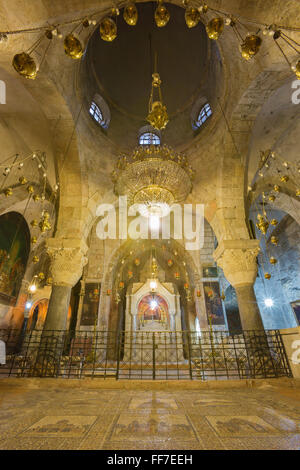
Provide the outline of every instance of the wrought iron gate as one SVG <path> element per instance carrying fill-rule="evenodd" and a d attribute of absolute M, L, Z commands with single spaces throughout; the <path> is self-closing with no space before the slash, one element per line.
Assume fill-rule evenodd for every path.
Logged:
<path fill-rule="evenodd" d="M 69 332 L 65 331 L 48 331 L 44 332 L 35 330 L 22 336 L 19 331 L 0 331 L 0 339 L 5 342 L 7 351 L 6 364 L 0 366 L 0 377 L 47 377 L 78 378 L 91 377 L 123 379 L 174 380 L 185 379 L 196 380 L 259 378 L 268 378 L 286 376 L 292 376 L 280 332 L 276 330 L 262 331 L 246 331 L 241 335 L 232 336 L 227 332 L 202 331 L 201 335 L 196 332 L 179 331 L 175 332 L 167 331 L 154 332 L 146 331 L 129 332 L 99 331 L 94 332 L 86 331 Z"/>

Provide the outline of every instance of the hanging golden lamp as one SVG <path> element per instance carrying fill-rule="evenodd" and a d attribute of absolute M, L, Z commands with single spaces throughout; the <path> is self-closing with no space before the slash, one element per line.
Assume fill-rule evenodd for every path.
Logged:
<path fill-rule="evenodd" d="M 108 17 L 106 17 L 100 21 L 100 33 L 101 39 L 108 42 L 112 42 L 117 36 L 117 26 L 115 22 L 112 18 Z"/>
<path fill-rule="evenodd" d="M 279 223 L 278 222 L 276 219 L 272 219 L 270 223 L 271 223 L 272 226 L 275 226 Z"/>
<path fill-rule="evenodd" d="M 265 273 L 264 275 L 265 279 L 269 280 L 270 278 L 271 280 L 271 274 L 269 273 Z"/>
<path fill-rule="evenodd" d="M 280 191 L 280 187 L 278 185 L 274 185 L 273 189 L 274 189 L 275 192 L 279 192 Z"/>
<path fill-rule="evenodd" d="M 292 69 L 295 73 L 299 81 L 300 79 L 300 59 L 299 59 L 294 67 L 293 65 L 292 68 Z"/>
<path fill-rule="evenodd" d="M 288 182 L 289 178 L 289 176 L 285 175 L 284 175 L 280 177 L 280 181 L 284 183 Z"/>
<path fill-rule="evenodd" d="M 152 86 L 149 103 L 149 113 L 147 117 L 147 121 L 151 124 L 152 127 L 158 130 L 164 129 L 169 121 L 166 106 L 163 105 L 161 89 L 161 80 L 159 74 L 155 72 L 152 76 L 153 80 L 152 81 Z M 156 101 L 153 100 L 155 90 L 157 90 L 159 99 Z"/>
<path fill-rule="evenodd" d="M 19 182 L 21 185 L 25 185 L 27 183 L 27 179 L 23 176 L 19 178 Z"/>
<path fill-rule="evenodd" d="M 256 227 L 262 232 L 260 233 L 266 234 L 269 226 L 269 222 L 260 214 L 257 215 L 258 222 L 256 223 Z"/>
<path fill-rule="evenodd" d="M 270 257 L 269 262 L 270 260 L 270 264 L 275 265 L 277 263 L 277 259 L 274 257 Z"/>
<path fill-rule="evenodd" d="M 274 202 L 276 198 L 274 195 L 270 195 L 268 199 L 269 199 L 270 202 Z"/>
<path fill-rule="evenodd" d="M 124 19 L 127 24 L 131 26 L 135 26 L 137 24 L 138 18 L 138 11 L 135 4 L 132 2 L 131 2 L 124 8 L 123 17 Z"/>
<path fill-rule="evenodd" d="M 272 244 L 274 244 L 276 247 L 278 243 L 278 238 L 275 236 L 271 236 L 270 240 Z"/>
<path fill-rule="evenodd" d="M 12 195 L 13 193 L 11 186 L 10 188 L 5 189 L 4 193 L 6 197 L 8 197 Z"/>
<path fill-rule="evenodd" d="M 158 27 L 162 27 L 166 26 L 169 21 L 170 17 L 170 13 L 169 12 L 163 3 L 163 1 L 162 0 L 158 0 L 158 5 L 155 11 L 155 20 L 156 24 Z"/>
<path fill-rule="evenodd" d="M 28 53 L 24 52 L 15 55 L 12 63 L 14 68 L 19 74 L 27 79 L 32 79 L 32 80 L 36 79 L 38 70 L 37 66 L 34 60 Z"/>
<path fill-rule="evenodd" d="M 75 60 L 77 60 L 81 58 L 83 54 L 84 50 L 82 45 L 80 41 L 75 35 L 71 33 L 66 36 L 64 40 L 64 49 L 67 56 Z"/>
<path fill-rule="evenodd" d="M 255 56 L 259 51 L 260 47 L 262 43 L 262 39 L 259 36 L 255 35 L 247 35 L 245 39 L 241 46 L 241 52 L 242 56 L 245 60 L 249 60 Z"/>
<path fill-rule="evenodd" d="M 200 20 L 200 14 L 197 8 L 190 6 L 191 7 L 187 7 L 185 11 L 185 20 L 188 27 L 191 28 L 196 27 Z"/>
<path fill-rule="evenodd" d="M 218 40 L 218 39 L 222 33 L 224 28 L 224 20 L 220 17 L 216 17 L 209 21 L 209 22 L 206 26 L 206 31 L 209 38 L 213 40 Z"/>

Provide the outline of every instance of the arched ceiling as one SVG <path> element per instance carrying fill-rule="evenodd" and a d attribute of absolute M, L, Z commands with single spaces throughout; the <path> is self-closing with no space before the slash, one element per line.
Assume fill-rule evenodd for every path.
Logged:
<path fill-rule="evenodd" d="M 157 70 L 161 75 L 163 100 L 167 108 L 170 121 L 162 136 L 166 143 L 177 146 L 192 139 L 194 134 L 191 124 L 191 110 L 198 97 L 205 97 L 209 102 L 214 102 L 216 93 L 216 81 L 221 79 L 221 75 L 217 69 L 220 62 L 216 44 L 210 44 L 204 26 L 201 22 L 194 28 L 189 29 L 185 23 L 184 9 L 175 5 L 166 4 L 171 16 L 167 25 L 161 29 L 157 27 L 154 20 L 155 2 L 138 3 L 139 20 L 136 26 L 128 26 L 123 18 L 123 9 L 117 21 L 118 29 L 118 37 L 112 42 L 105 42 L 101 38 L 97 27 L 89 41 L 82 69 L 82 83 L 87 108 L 95 94 L 99 93 L 109 105 L 112 116 L 110 125 L 107 131 L 107 136 L 123 148 L 132 148 L 137 142 L 139 128 L 147 124 L 148 105 L 151 87 L 151 77 L 154 70 L 155 57 L 157 53 Z"/>

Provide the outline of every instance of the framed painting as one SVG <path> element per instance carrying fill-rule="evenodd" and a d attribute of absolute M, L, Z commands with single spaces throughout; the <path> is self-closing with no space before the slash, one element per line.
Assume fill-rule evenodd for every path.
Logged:
<path fill-rule="evenodd" d="M 211 321 L 212 326 L 216 325 L 221 326 L 226 325 L 226 324 L 222 302 L 220 296 L 220 287 L 218 282 L 204 282 L 203 285 L 204 290 L 205 298 L 206 311 L 209 325 Z"/>

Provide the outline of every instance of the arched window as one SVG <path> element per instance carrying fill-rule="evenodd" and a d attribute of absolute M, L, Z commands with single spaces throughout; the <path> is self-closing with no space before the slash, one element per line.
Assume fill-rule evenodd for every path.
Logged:
<path fill-rule="evenodd" d="M 105 125 L 105 121 L 103 117 L 103 114 L 99 106 L 93 101 L 91 104 L 89 111 L 90 115 L 94 118 L 95 121 L 103 127 L 107 127 Z"/>
<path fill-rule="evenodd" d="M 139 144 L 142 145 L 160 145 L 160 138 L 157 134 L 150 132 L 146 132 L 142 134 L 141 134 L 139 138 Z"/>
<path fill-rule="evenodd" d="M 212 115 L 212 111 L 209 103 L 206 103 L 201 109 L 195 122 L 195 126 L 198 128 L 200 128 L 208 118 Z"/>

